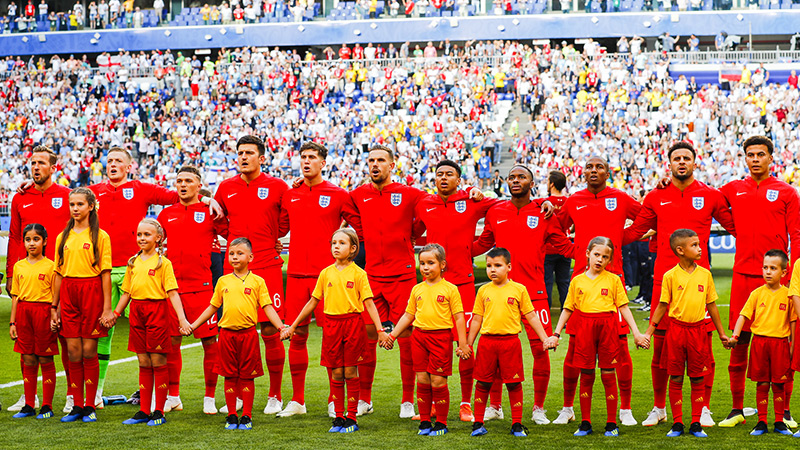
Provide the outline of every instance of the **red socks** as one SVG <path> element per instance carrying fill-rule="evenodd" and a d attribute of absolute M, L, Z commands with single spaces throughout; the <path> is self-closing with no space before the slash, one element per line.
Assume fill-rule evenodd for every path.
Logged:
<path fill-rule="evenodd" d="M 432 400 L 435 407 L 437 417 L 436 421 L 445 425 L 447 425 L 447 417 L 449 412 L 450 400 L 449 385 L 445 385 L 441 387 L 432 387 Z"/>
<path fill-rule="evenodd" d="M 229 411 L 229 415 L 231 414 L 236 415 L 237 409 L 237 397 L 239 397 L 239 386 L 238 388 L 239 378 L 225 377 L 224 382 L 224 391 L 225 401 Z"/>
<path fill-rule="evenodd" d="M 43 396 L 41 406 L 47 405 L 52 407 L 52 402 L 53 400 L 56 382 L 56 372 L 55 365 L 52 361 L 48 363 L 44 363 L 40 365 L 43 379 L 42 382 L 42 388 Z"/>
<path fill-rule="evenodd" d="M 254 379 L 247 379 L 239 378 L 238 387 L 239 385 L 239 395 L 243 401 L 242 417 L 247 416 L 252 418 L 252 410 L 254 402 L 255 390 Z"/>
<path fill-rule="evenodd" d="M 144 413 L 148 415 L 152 413 L 151 402 L 154 384 L 154 372 L 152 367 L 143 367 L 139 366 L 139 374 L 140 410 Z M 235 408 L 235 398 L 233 407 Z"/>
<path fill-rule="evenodd" d="M 154 411 L 163 411 L 169 389 L 170 374 L 167 365 L 155 367 L 153 368 L 155 399 Z"/>
<path fill-rule="evenodd" d="M 371 396 L 376 368 L 376 356 L 377 340 L 368 339 L 364 352 L 364 360 L 369 362 L 359 365 L 358 370 L 361 385 L 360 386 L 360 399 L 368 404 L 372 402 Z M 330 373 L 331 369 L 328 369 L 329 373 L 329 379 L 331 378 Z"/>
<path fill-rule="evenodd" d="M 591 422 L 591 411 L 592 397 L 593 383 L 594 385 L 596 375 L 594 371 L 590 372 L 581 371 L 580 378 L 580 399 L 581 419 L 585 421 Z"/>
<path fill-rule="evenodd" d="M 325 368 L 327 369 L 327 373 L 329 384 L 329 392 L 328 403 L 334 402 L 333 401 L 333 386 L 332 369 L 330 368 Z M 362 367 L 363 366 L 359 366 L 359 373 L 361 373 Z M 362 382 L 362 390 L 363 388 L 363 380 Z M 374 371 L 373 369 L 373 373 L 374 375 Z M 363 393 L 363 389 L 361 392 Z"/>
<path fill-rule="evenodd" d="M 789 411 L 790 407 L 790 401 L 792 396 L 793 390 L 793 379 L 792 381 L 794 371 L 790 371 L 790 373 L 786 375 L 791 381 L 784 383 L 784 409 Z"/>
<path fill-rule="evenodd" d="M 575 393 L 577 389 L 581 371 L 577 368 L 569 365 L 565 362 L 563 367 L 563 371 L 564 407 L 574 407 L 574 401 Z"/>
<path fill-rule="evenodd" d="M 489 406 L 497 409 L 501 408 L 503 384 L 500 380 L 499 374 L 495 375 L 495 380 L 491 387 L 490 391 L 490 395 Z"/>
<path fill-rule="evenodd" d="M 95 398 L 97 393 L 99 378 L 99 361 L 97 355 L 95 357 L 83 360 L 83 370 L 85 379 L 86 391 L 86 396 L 84 400 L 84 407 L 95 407 Z"/>
<path fill-rule="evenodd" d="M 37 394 L 37 378 L 39 365 L 37 364 L 29 366 L 22 363 L 22 370 L 24 393 L 27 406 L 34 407 L 35 405 L 35 398 Z"/>
<path fill-rule="evenodd" d="M 690 383 L 691 389 L 690 394 L 692 403 L 691 407 L 692 419 L 692 423 L 699 422 L 702 411 L 704 405 L 704 401 L 703 397 L 705 393 L 706 389 L 705 383 L 702 379 L 700 383 Z"/>
<path fill-rule="evenodd" d="M 748 356 L 749 342 L 742 342 L 730 351 L 730 362 L 728 368 L 730 383 L 730 387 L 732 394 L 732 409 L 743 409 L 743 403 L 745 391 L 746 373 Z"/>
<path fill-rule="evenodd" d="M 431 421 L 432 397 L 432 386 L 429 384 L 425 384 L 418 382 L 417 385 L 417 405 L 421 421 Z"/>
<path fill-rule="evenodd" d="M 768 399 L 770 387 L 770 383 L 766 382 L 757 383 L 756 390 L 756 396 L 758 415 L 758 420 L 767 423 L 768 407 Z M 783 415 L 783 411 L 780 411 L 780 419 L 782 420 Z"/>
<path fill-rule="evenodd" d="M 68 391 L 73 397 L 75 406 L 79 406 L 84 404 L 84 367 L 83 360 L 76 361 L 78 362 L 69 361 L 70 375 L 70 382 Z"/>
<path fill-rule="evenodd" d="M 669 395 L 674 424 L 675 423 L 683 423 L 682 411 L 683 401 L 682 382 L 677 382 L 670 379 L 669 382 Z M 700 383 L 698 386 L 702 386 Z"/>
<path fill-rule="evenodd" d="M 709 374 L 704 377 L 704 385 L 705 387 L 703 399 L 703 406 L 710 409 L 710 400 L 713 388 L 714 381 L 715 367 L 715 362 L 712 361 Z"/>
<path fill-rule="evenodd" d="M 534 406 L 543 407 L 547 393 L 550 376 L 550 360 L 548 352 L 542 348 L 542 342 L 537 339 L 529 341 L 534 361 L 532 375 L 534 387 Z"/>
<path fill-rule="evenodd" d="M 203 364 L 205 387 L 205 397 L 214 397 L 218 379 L 218 375 L 215 371 L 215 367 L 218 357 L 218 343 L 216 340 L 204 345 L 203 346 L 204 353 Z"/>
<path fill-rule="evenodd" d="M 64 368 L 66 380 L 67 382 L 68 392 L 67 396 L 72 394 L 69 392 L 70 380 L 70 365 L 68 355 L 68 351 L 67 346 L 66 339 L 59 334 L 58 338 L 61 350 L 60 354 L 63 368 Z"/>
<path fill-rule="evenodd" d="M 288 353 L 289 364 L 292 382 L 293 391 L 292 400 L 304 406 L 304 393 L 306 376 L 309 364 L 309 360 L 307 346 L 308 334 L 295 334 L 291 337 Z"/>
<path fill-rule="evenodd" d="M 357 421 L 357 410 L 360 387 L 360 379 L 357 375 L 356 377 L 346 379 L 345 381 L 347 389 L 347 418 Z"/>
<path fill-rule="evenodd" d="M 631 410 L 632 384 L 633 373 L 631 357 L 627 345 L 627 340 L 625 340 L 620 352 L 619 351 L 620 364 L 616 371 L 618 380 L 620 402 L 620 409 Z"/>
<path fill-rule="evenodd" d="M 180 392 L 180 379 L 182 368 L 182 353 L 179 345 L 173 345 L 173 351 L 167 354 L 167 362 L 166 366 L 168 370 L 169 381 L 168 384 L 168 395 L 173 396 L 179 396 Z"/>
<path fill-rule="evenodd" d="M 485 411 L 489 397 L 489 391 L 495 386 L 488 386 L 481 382 L 476 382 L 474 408 L 473 414 L 475 422 L 484 422 Z"/>
<path fill-rule="evenodd" d="M 331 393 L 333 398 L 334 408 L 335 413 L 337 417 L 344 418 L 345 406 L 345 381 L 332 379 L 331 382 Z"/>
<path fill-rule="evenodd" d="M 512 383 L 507 386 L 509 397 L 509 401 L 511 406 L 512 424 L 517 423 L 521 423 L 522 419 L 523 405 L 523 392 L 521 383 Z"/>
<path fill-rule="evenodd" d="M 779 422 L 783 420 L 784 414 L 785 406 L 785 399 L 789 399 L 785 394 L 785 389 L 784 383 L 772 383 L 774 410 L 775 418 L 775 422 Z"/>
<path fill-rule="evenodd" d="M 601 380 L 604 387 L 606 400 L 607 416 L 606 423 L 616 423 L 617 400 L 618 396 L 617 383 L 617 377 L 615 372 L 607 373 L 601 373 Z"/>
<path fill-rule="evenodd" d="M 468 404 L 471 403 L 474 366 L 474 357 L 465 360 L 463 359 L 459 359 L 459 368 L 461 392 L 462 397 L 460 402 Z"/>
<path fill-rule="evenodd" d="M 270 383 L 269 392 L 268 396 L 281 400 L 281 384 L 286 355 L 284 347 L 280 339 L 279 333 L 275 333 L 271 335 L 261 335 L 265 345 L 265 359 L 268 370 Z"/>
<path fill-rule="evenodd" d="M 402 394 L 402 403 L 408 402 L 413 403 L 414 399 L 414 395 L 415 373 L 413 369 L 412 347 L 410 337 L 405 337 L 397 339 L 400 352 L 401 372 Z"/>

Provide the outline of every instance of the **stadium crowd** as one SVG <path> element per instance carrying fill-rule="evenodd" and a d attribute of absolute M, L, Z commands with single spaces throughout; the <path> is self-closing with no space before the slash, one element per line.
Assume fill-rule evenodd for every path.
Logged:
<path fill-rule="evenodd" d="M 396 174 L 407 184 L 432 190 L 434 164 L 445 157 L 460 162 L 465 180 L 475 185 L 488 183 L 498 162 L 512 158 L 531 167 L 544 190 L 548 170 L 563 170 L 572 190 L 578 187 L 584 160 L 591 154 L 609 155 L 613 186 L 635 193 L 651 189 L 666 167 L 662 150 L 671 140 L 690 139 L 699 150 L 698 163 L 702 178 L 717 187 L 747 172 L 742 159 L 736 157 L 743 137 L 764 133 L 776 142 L 775 174 L 796 186 L 800 178 L 797 76 L 793 74 L 787 84 L 769 83 L 765 68 L 745 73 L 737 84 L 700 86 L 691 79 L 669 77 L 669 60 L 657 53 L 643 51 L 640 38 L 633 38 L 626 54 L 604 54 L 592 40 L 579 52 L 573 45 L 535 46 L 513 41 L 467 42 L 465 49 L 447 42 L 436 45 L 342 46 L 337 55 L 328 47 L 317 62 L 311 52 L 302 57 L 296 50 L 223 49 L 215 60 L 165 51 L 100 57 L 104 67 L 96 68 L 85 58 L 7 58 L 0 71 L 4 86 L 0 101 L 3 136 L 0 140 L 0 185 L 13 190 L 26 175 L 25 161 L 34 145 L 46 144 L 59 154 L 57 181 L 72 188 L 100 181 L 109 147 L 121 144 L 137 157 L 132 171 L 143 178 L 172 187 L 178 166 L 192 163 L 202 168 L 210 188 L 235 172 L 232 145 L 242 133 L 264 136 L 269 149 L 265 171 L 286 180 L 299 176 L 299 146 L 309 140 L 323 142 L 330 150 L 327 173 L 333 183 L 349 189 L 365 182 L 366 148 L 376 144 L 389 145 L 399 156 Z M 520 132 L 520 123 L 529 121 L 520 115 L 508 116 L 513 102 L 521 105 L 523 114 L 530 116 L 532 129 Z"/>

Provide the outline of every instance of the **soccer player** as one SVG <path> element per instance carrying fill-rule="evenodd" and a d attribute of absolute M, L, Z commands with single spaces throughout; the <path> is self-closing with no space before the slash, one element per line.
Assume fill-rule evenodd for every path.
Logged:
<path fill-rule="evenodd" d="M 694 178 L 696 152 L 689 142 L 677 142 L 670 147 L 667 154 L 670 166 L 671 182 L 666 188 L 654 190 L 646 195 L 640 211 L 633 224 L 625 230 L 623 245 L 638 240 L 651 229 L 656 231 L 657 243 L 657 254 L 654 271 L 652 305 L 657 307 L 662 289 L 661 281 L 665 273 L 677 264 L 678 258 L 673 252 L 670 245 L 670 237 L 675 230 L 688 227 L 697 233 L 702 248 L 707 248 L 712 218 L 716 220 L 732 234 L 736 233 L 730 211 L 721 193 Z M 643 422 L 643 426 L 653 426 L 666 420 L 666 398 L 668 379 L 667 371 L 660 366 L 662 348 L 667 322 L 662 322 L 656 332 L 652 342 L 653 354 L 651 369 L 654 394 L 654 407 Z M 708 406 L 713 384 L 714 360 L 706 378 L 705 404 L 700 422 L 704 426 L 714 426 Z M 708 254 L 701 253 L 697 264 L 704 268 L 709 268 Z M 651 322 L 656 308 L 651 307 Z"/>
<path fill-rule="evenodd" d="M 285 319 L 287 323 L 293 323 L 310 298 L 322 270 L 334 262 L 330 250 L 330 236 L 339 229 L 344 218 L 351 224 L 358 218 L 344 213 L 343 206 L 350 201 L 347 191 L 323 179 L 322 171 L 325 167 L 328 151 L 323 145 L 310 141 L 303 144 L 300 149 L 301 168 L 303 175 L 302 184 L 287 191 L 282 198 L 279 235 L 284 236 L 288 230 L 291 236 L 291 248 L 287 269 Z M 310 316 L 303 323 L 299 324 L 290 341 L 288 355 L 293 390 L 292 399 L 277 415 L 283 417 L 306 413 L 305 398 L 305 382 L 309 361 L 307 345 Z M 323 326 L 325 316 L 323 312 L 324 299 L 321 300 L 314 314 L 318 326 Z M 359 415 L 371 412 L 372 404 L 363 400 L 358 403 Z"/>
<path fill-rule="evenodd" d="M 524 285 L 508 279 L 511 268 L 511 255 L 507 249 L 497 247 L 490 250 L 486 255 L 486 270 L 491 282 L 481 287 L 477 293 L 473 314 L 473 325 L 467 339 L 467 345 L 472 346 L 480 332 L 481 338 L 478 343 L 474 376 L 476 381 L 474 421 L 471 436 L 485 435 L 488 431 L 484 426 L 484 414 L 492 385 L 497 381 L 505 383 L 509 394 L 512 416 L 511 434 L 518 437 L 526 437 L 528 430 L 521 424 L 523 405 L 523 393 L 521 382 L 525 379 L 521 346 L 518 335 L 521 331 L 520 322 L 523 317 L 538 337 L 544 352 L 548 349 L 545 342 L 547 335 L 540 321 Z"/>
<path fill-rule="evenodd" d="M 284 181 L 267 175 L 262 172 L 261 167 L 265 162 L 265 144 L 260 138 L 250 135 L 244 135 L 237 142 L 237 162 L 239 174 L 220 183 L 215 196 L 228 221 L 228 237 L 233 238 L 245 237 L 250 241 L 253 249 L 253 260 L 248 269 L 263 279 L 272 297 L 270 302 L 280 318 L 284 314 L 283 295 L 283 277 L 281 269 L 283 261 L 276 248 L 279 231 L 279 222 L 282 199 L 289 186 Z M 264 410 L 264 414 L 276 414 L 282 410 L 281 384 L 286 351 L 280 339 L 278 328 L 274 328 L 262 308 L 258 308 L 258 321 L 261 327 L 261 337 L 265 345 L 265 358 L 269 374 L 270 384 L 267 404 Z M 233 270 L 228 258 L 224 267 L 225 272 L 229 273 Z"/>
<path fill-rule="evenodd" d="M 744 156 L 749 170 L 749 177 L 728 183 L 720 189 L 731 209 L 737 233 L 736 251 L 731 288 L 729 326 L 732 330 L 738 318 L 739 313 L 753 290 L 763 285 L 762 270 L 762 257 L 769 249 L 778 249 L 788 252 L 791 241 L 791 257 L 794 262 L 800 255 L 800 210 L 797 191 L 790 185 L 770 175 L 774 148 L 772 141 L 765 136 L 752 136 L 743 143 Z M 746 320 L 736 346 L 732 349 L 728 368 L 733 401 L 732 410 L 726 419 L 718 424 L 722 427 L 730 427 L 744 422 L 743 405 L 745 386 L 745 374 L 748 363 L 748 348 L 750 341 L 750 320 Z M 789 411 L 789 401 L 792 391 L 792 376 L 786 382 L 786 411 L 784 419 L 792 427 L 797 427 Z"/>
<path fill-rule="evenodd" d="M 716 304 L 717 294 L 711 272 L 697 263 L 702 257 L 701 241 L 697 233 L 689 229 L 676 229 L 669 237 L 670 247 L 679 260 L 678 264 L 663 275 L 661 296 L 645 335 L 649 340 L 666 314 L 669 318 L 669 327 L 664 337 L 660 365 L 670 375 L 669 394 L 673 418 L 673 424 L 667 437 L 677 437 L 684 433 L 682 406 L 684 372 L 690 377 L 691 391 L 691 423 L 689 431 L 694 437 L 707 437 L 700 423 L 700 418 L 705 406 L 704 395 L 707 389 L 705 378 L 713 368 L 709 333 L 706 329 L 705 318 L 709 315 L 722 343 L 727 346 L 728 337 L 724 333 Z"/>
<path fill-rule="evenodd" d="M 274 329 L 283 329 L 283 324 L 273 307 L 265 280 L 250 270 L 249 265 L 254 259 L 251 242 L 246 238 L 235 238 L 229 244 L 227 262 L 232 271 L 219 279 L 209 306 L 191 325 L 188 329 L 183 329 L 182 334 L 188 335 L 205 323 L 223 306 L 223 312 L 218 324 L 220 330 L 217 372 L 225 378 L 224 387 L 228 414 L 224 429 L 229 430 L 252 430 L 252 409 L 254 402 L 255 388 L 254 379 L 264 374 L 259 353 L 258 334 L 255 327 L 259 319 L 257 310 L 261 310 Z M 239 398 L 243 399 L 242 418 L 237 418 L 237 403 Z"/>
<path fill-rule="evenodd" d="M 96 422 L 95 399 L 99 375 L 99 367 L 97 353 L 97 339 L 107 334 L 107 328 L 103 326 L 101 320 L 106 322 L 114 320 L 111 303 L 111 245 L 109 235 L 99 227 L 96 198 L 89 188 L 80 187 L 71 191 L 69 198 L 69 207 L 72 216 L 63 231 L 56 239 L 56 252 L 51 321 L 53 329 L 60 326 L 62 335 L 66 338 L 70 370 L 69 389 L 73 395 L 74 407 L 61 421 L 72 422 L 79 420 L 86 422 Z M 84 384 L 86 389 L 86 396 L 84 399 Z"/>
<path fill-rule="evenodd" d="M 475 296 L 472 249 L 477 223 L 497 201 L 486 198 L 479 201 L 469 201 L 470 193 L 459 189 L 461 178 L 461 167 L 451 160 L 441 160 L 435 168 L 437 195 L 425 195 L 416 207 L 417 228 L 414 235 L 422 235 L 422 229 L 427 229 L 427 242 L 442 245 L 447 255 L 447 270 L 442 274 L 447 281 L 456 285 L 460 294 L 468 332 Z M 459 368 L 462 398 L 459 410 L 460 420 L 469 422 L 473 420 L 470 404 L 472 393 L 474 359 L 459 359 Z M 454 330 L 453 337 L 456 341 L 458 337 Z"/>
<path fill-rule="evenodd" d="M 570 259 L 559 254 L 552 246 L 548 245 L 545 258 L 544 269 L 545 288 L 547 293 L 549 303 L 552 308 L 552 291 L 554 283 L 557 287 L 559 296 L 559 304 L 562 309 L 565 302 L 570 281 L 570 275 L 572 263 Z M 562 208 L 568 199 L 566 185 L 566 177 L 562 171 L 554 170 L 548 174 L 548 191 L 549 195 L 547 198 L 554 206 L 556 210 L 556 214 L 560 219 Z"/>
<path fill-rule="evenodd" d="M 586 161 L 583 173 L 587 188 L 577 192 L 567 199 L 558 216 L 564 230 L 574 226 L 574 238 L 576 249 L 586 248 L 590 241 L 597 236 L 604 236 L 610 239 L 615 249 L 622 249 L 624 230 L 627 219 L 635 219 L 641 208 L 641 204 L 621 190 L 608 186 L 609 168 L 607 161 L 599 157 L 593 156 Z M 625 426 L 637 425 L 631 410 L 632 383 L 633 373 L 631 360 L 627 342 L 628 326 L 621 316 L 618 316 L 620 324 L 619 337 L 620 350 L 618 371 L 619 393 L 621 403 L 619 415 L 621 424 Z M 554 423 L 565 424 L 574 419 L 573 405 L 575 393 L 580 375 L 580 369 L 570 366 L 565 359 L 563 374 L 564 380 L 564 405 Z M 615 251 L 605 270 L 623 278 L 622 251 Z M 576 251 L 573 278 L 585 272 L 587 265 L 587 256 Z M 566 328 L 571 335 L 576 330 L 576 323 Z M 569 346 L 574 345 L 574 339 L 570 339 Z"/>
<path fill-rule="evenodd" d="M 486 215 L 484 230 L 482 234 L 473 246 L 473 255 L 481 254 L 494 245 L 508 249 L 516 257 L 515 269 L 508 274 L 511 279 L 525 286 L 529 294 L 536 314 L 546 334 L 552 334 L 552 325 L 543 276 L 543 267 L 545 255 L 545 244 L 550 243 L 558 253 L 570 258 L 573 256 L 573 245 L 567 238 L 556 216 L 549 218 L 541 211 L 543 200 L 531 200 L 532 172 L 527 167 L 519 165 L 512 168 L 506 178 L 512 198 L 494 205 Z M 534 403 L 532 419 L 536 423 L 542 425 L 550 423 L 543 408 L 550 377 L 550 359 L 537 335 L 530 329 L 526 328 L 530 346 L 534 359 L 533 373 L 534 391 Z M 491 405 L 496 410 L 500 405 Z"/>
<path fill-rule="evenodd" d="M 37 146 L 32 151 L 30 158 L 30 167 L 33 183 L 24 189 L 21 194 L 14 196 L 11 203 L 6 266 L 6 289 L 10 296 L 14 274 L 14 265 L 25 257 L 26 251 L 23 239 L 23 229 L 30 224 L 38 223 L 44 226 L 48 236 L 58 236 L 70 218 L 70 210 L 68 204 L 70 189 L 52 182 L 57 156 L 47 146 Z M 69 371 L 69 360 L 67 356 L 66 341 L 60 334 L 62 364 L 68 377 Z M 16 404 L 7 407 L 10 412 L 20 411 L 26 402 L 24 393 Z M 52 245 L 44 248 L 44 256 L 53 260 L 56 246 Z M 68 397 L 65 412 L 72 411 L 71 398 Z M 33 406 L 39 408 L 38 397 Z"/>
<path fill-rule="evenodd" d="M 180 202 L 162 210 L 157 219 L 164 229 L 166 240 L 166 254 L 173 263 L 174 270 L 178 285 L 178 293 L 188 321 L 193 322 L 205 310 L 213 294 L 211 268 L 211 252 L 217 236 L 226 234 L 224 219 L 213 220 L 209 207 L 199 200 L 199 192 L 202 185 L 201 175 L 198 169 L 192 166 L 184 166 L 179 169 L 175 182 Z M 194 337 L 201 339 L 204 354 L 203 365 L 205 388 L 203 403 L 203 411 L 207 414 L 216 414 L 215 393 L 218 375 L 214 372 L 218 356 L 217 336 L 218 332 L 216 316 L 212 316 L 206 323 L 194 330 Z M 181 337 L 177 324 L 177 317 L 172 317 L 172 325 L 170 329 L 173 353 L 180 351 Z M 174 409 L 182 408 L 180 397 L 167 399 Z M 170 384 L 179 383 L 179 380 L 170 380 Z"/>
<path fill-rule="evenodd" d="M 748 371 L 749 378 L 757 383 L 756 390 L 758 414 L 758 422 L 750 435 L 762 435 L 767 432 L 768 396 L 771 385 L 773 393 L 774 420 L 774 432 L 786 435 L 792 435 L 784 421 L 784 386 L 788 379 L 791 362 L 791 344 L 797 319 L 793 303 L 787 287 L 781 285 L 781 280 L 787 273 L 788 257 L 784 251 L 775 249 L 767 252 L 763 259 L 763 277 L 765 284 L 752 291 L 737 320 L 728 346 L 735 349 L 746 321 L 751 321 L 752 343 Z"/>

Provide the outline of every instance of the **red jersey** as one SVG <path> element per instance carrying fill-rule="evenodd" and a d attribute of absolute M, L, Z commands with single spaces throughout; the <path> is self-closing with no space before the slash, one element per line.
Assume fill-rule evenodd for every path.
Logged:
<path fill-rule="evenodd" d="M 211 253 L 218 234 L 225 234 L 225 219 L 213 220 L 208 206 L 199 202 L 188 206 L 178 203 L 163 209 L 157 219 L 165 231 L 166 243 L 166 255 L 173 263 L 174 271 L 179 287 L 179 293 L 201 292 L 212 289 L 211 261 Z"/>
<path fill-rule="evenodd" d="M 69 205 L 69 197 L 70 189 L 54 183 L 43 192 L 39 192 L 34 185 L 29 186 L 23 194 L 18 194 L 13 197 L 11 204 L 6 267 L 6 277 L 11 280 L 13 276 L 13 266 L 17 261 L 26 257 L 27 253 L 24 246 L 22 233 L 25 226 L 31 223 L 38 223 L 44 226 L 47 232 L 50 244 L 45 250 L 45 256 L 54 260 L 56 247 L 55 242 L 56 236 L 62 232 L 71 216 Z"/>
<path fill-rule="evenodd" d="M 426 195 L 422 198 L 417 206 L 415 216 L 420 229 L 416 234 L 421 234 L 421 228 L 427 228 L 427 243 L 439 243 L 444 247 L 447 259 L 447 269 L 443 275 L 447 281 L 457 285 L 469 283 L 474 283 L 472 247 L 475 236 L 477 222 L 486 215 L 487 211 L 499 201 L 487 198 L 479 202 L 471 200 L 467 191 L 457 191 L 445 201 L 438 195 Z"/>
<path fill-rule="evenodd" d="M 239 175 L 224 180 L 218 187 L 215 198 L 222 208 L 228 221 L 228 242 L 240 237 L 245 237 L 249 239 L 253 247 L 254 258 L 250 265 L 251 269 L 262 269 L 270 267 L 282 267 L 283 261 L 275 248 L 279 234 L 279 223 L 281 204 L 284 193 L 288 190 L 288 185 L 280 179 L 262 173 L 249 184 Z M 224 266 L 226 272 L 233 271 L 225 257 Z"/>
<path fill-rule="evenodd" d="M 351 55 L 351 51 L 350 48 L 346 47 L 342 47 L 339 51 L 339 55 L 340 59 L 350 59 Z"/>
<path fill-rule="evenodd" d="M 556 209 L 554 215 L 560 219 L 562 215 L 562 209 L 568 197 L 566 196 L 557 196 L 551 195 L 546 199 L 551 202 Z M 558 254 L 558 252 L 549 242 L 546 246 L 546 255 Z M 561 226 L 567 235 L 569 228 Z"/>
<path fill-rule="evenodd" d="M 331 253 L 331 236 L 342 225 L 343 208 L 349 201 L 348 192 L 327 181 L 323 182 L 311 188 L 304 183 L 300 187 L 289 189 L 283 196 L 280 214 L 280 227 L 279 236 L 284 236 L 289 230 L 291 241 L 289 251 L 287 274 L 297 276 L 318 277 L 322 269 L 333 264 L 334 259 Z M 352 224 L 355 219 L 347 215 L 348 222 Z"/>
<path fill-rule="evenodd" d="M 795 261 L 800 255 L 800 209 L 797 193 L 793 187 L 773 177 L 768 178 L 758 184 L 751 176 L 741 180 L 732 181 L 723 186 L 720 190 L 731 209 L 736 231 L 736 250 L 733 270 L 739 273 L 758 276 L 762 274 L 763 256 L 769 249 L 779 249 L 787 251 L 791 242 L 791 260 Z"/>
<path fill-rule="evenodd" d="M 357 59 L 359 60 L 364 58 L 364 51 L 363 47 L 357 46 L 355 48 L 354 46 L 352 53 L 353 59 Z"/>
<path fill-rule="evenodd" d="M 646 195 L 641 209 L 632 226 L 625 230 L 624 244 L 637 240 L 651 229 L 657 231 L 657 254 L 654 271 L 654 280 L 660 282 L 666 272 L 678 264 L 679 258 L 672 252 L 669 242 L 671 234 L 678 229 L 687 228 L 697 232 L 703 254 L 697 264 L 709 269 L 708 250 L 708 243 L 712 218 L 716 219 L 724 228 L 735 235 L 733 218 L 723 195 L 717 190 L 695 180 L 683 192 L 671 183 L 665 188 L 653 190 Z"/>
<path fill-rule="evenodd" d="M 111 241 L 112 253 L 112 267 L 126 266 L 129 258 L 138 252 L 139 248 L 136 241 L 136 232 L 139 222 L 146 217 L 150 205 L 171 205 L 179 202 L 178 194 L 158 185 L 132 180 L 115 187 L 108 181 L 89 186 L 96 196 L 98 201 L 98 212 L 100 228 L 108 233 Z"/>
<path fill-rule="evenodd" d="M 509 278 L 526 286 L 532 300 L 547 299 L 544 280 L 545 243 L 551 243 L 559 254 L 573 258 L 573 244 L 567 239 L 558 219 L 554 217 L 546 219 L 541 211 L 542 200 L 535 200 L 519 209 L 509 201 L 499 202 L 487 212 L 483 232 L 473 247 L 473 255 L 481 254 L 495 245 L 507 249 L 511 254 L 511 263 L 513 268 L 509 273 Z"/>
<path fill-rule="evenodd" d="M 416 276 L 413 244 L 413 222 L 416 205 L 425 193 L 417 189 L 394 182 L 379 190 L 371 183 L 361 186 L 350 192 L 350 200 L 344 208 L 344 212 L 351 216 L 357 216 L 361 222 L 355 228 L 366 249 L 366 269 L 370 277 L 383 278 L 408 278 Z"/>
<path fill-rule="evenodd" d="M 605 269 L 610 272 L 619 275 L 623 274 L 621 249 L 623 241 L 626 219 L 634 220 L 638 216 L 641 206 L 637 201 L 624 192 L 612 187 L 607 187 L 595 195 L 586 190 L 582 190 L 572 195 L 561 210 L 560 220 L 563 228 L 568 230 L 571 225 L 575 225 L 574 239 L 576 248 L 573 278 L 585 272 L 587 265 L 586 250 L 590 241 L 595 237 L 602 236 L 610 238 L 615 248 L 613 259 Z"/>

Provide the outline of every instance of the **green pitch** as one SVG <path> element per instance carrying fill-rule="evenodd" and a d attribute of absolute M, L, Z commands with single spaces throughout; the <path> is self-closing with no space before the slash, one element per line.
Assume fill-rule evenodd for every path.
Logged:
<path fill-rule="evenodd" d="M 584 438 L 572 437 L 579 424 L 536 426 L 530 420 L 533 392 L 530 376 L 532 361 L 529 351 L 524 352 L 528 380 L 524 383 L 525 403 L 523 422 L 529 429 L 529 438 L 515 438 L 510 435 L 510 409 L 504 392 L 505 420 L 487 422 L 488 436 L 470 438 L 471 424 L 459 422 L 456 414 L 460 399 L 458 374 L 450 378 L 451 404 L 450 433 L 442 437 L 416 436 L 417 422 L 398 418 L 401 387 L 399 377 L 399 352 L 380 350 L 373 399 L 376 413 L 360 418 L 361 431 L 351 435 L 327 434 L 330 422 L 326 414 L 328 386 L 325 369 L 319 365 L 321 331 L 313 326 L 309 345 L 310 363 L 306 391 L 307 415 L 280 419 L 260 413 L 266 402 L 268 376 L 257 379 L 253 431 L 224 431 L 224 415 L 208 416 L 202 413 L 203 382 L 202 350 L 199 346 L 184 350 L 181 395 L 185 410 L 167 414 L 168 423 L 162 427 L 124 426 L 120 423 L 137 410 L 131 405 L 108 406 L 98 412 L 98 423 L 61 424 L 56 417 L 49 420 L 13 419 L 8 411 L 0 411 L 0 449 L 67 448 L 174 448 L 178 449 L 235 448 L 367 448 L 371 449 L 420 448 L 516 448 L 522 445 L 557 449 L 590 446 L 616 448 L 657 448 L 708 445 L 718 448 L 783 448 L 797 444 L 793 438 L 770 434 L 760 437 L 749 436 L 755 417 L 748 418 L 748 423 L 732 429 L 707 428 L 710 438 L 702 444 L 690 436 L 673 439 L 665 438 L 669 426 L 663 424 L 656 427 L 622 427 L 620 438 L 602 437 L 605 415 L 602 384 L 597 379 L 594 389 L 594 412 L 595 434 Z M 650 351 L 631 349 L 634 367 L 632 410 L 640 423 L 652 407 Z M 730 410 L 731 403 L 727 370 L 728 352 L 715 340 L 716 380 L 711 406 L 716 421 L 723 419 Z M 104 393 L 130 395 L 137 387 L 138 374 L 136 362 L 130 361 L 110 366 Z M 567 343 L 562 341 L 562 345 L 552 356 L 552 375 L 545 408 L 550 419 L 554 420 L 562 404 L 561 371 Z M 0 386 L 20 380 L 19 359 L 6 333 L 4 345 L 0 346 Z M 733 255 L 713 255 L 714 274 L 722 305 L 728 305 Z M 111 360 L 133 357 L 127 349 L 128 321 L 119 320 Z M 14 403 L 22 393 L 22 385 L 0 388 L 0 399 L 4 407 Z M 62 376 L 58 380 L 54 408 L 59 412 L 63 406 L 66 387 Z M 5 296 L 0 303 L 0 323 L 8 323 L 11 303 Z M 283 388 L 284 404 L 291 398 L 291 386 L 287 360 Z M 754 384 L 748 381 L 745 406 L 755 407 Z M 633 309 L 642 330 L 646 327 L 645 313 Z M 222 379 L 217 389 L 217 407 L 223 406 Z M 486 282 L 485 273 L 480 267 L 476 272 L 476 280 Z M 727 325 L 728 307 L 720 307 L 722 321 Z M 553 309 L 553 323 L 557 321 L 558 311 Z M 200 341 L 185 339 L 184 345 Z M 580 417 L 576 398 L 575 415 Z M 58 370 L 62 370 L 60 360 L 56 358 Z M 636 290 L 629 294 L 634 299 Z"/>

